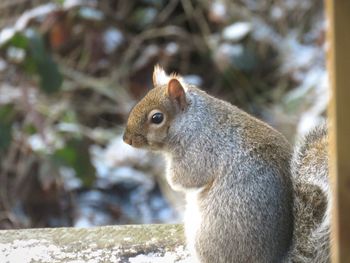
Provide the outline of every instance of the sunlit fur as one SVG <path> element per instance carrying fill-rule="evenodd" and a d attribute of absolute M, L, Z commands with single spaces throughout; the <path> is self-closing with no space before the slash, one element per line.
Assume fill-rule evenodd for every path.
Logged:
<path fill-rule="evenodd" d="M 174 117 L 174 111 L 176 111 L 176 107 L 170 101 L 166 94 L 166 88 L 162 85 L 151 90 L 150 91 L 145 99 L 141 100 L 131 111 L 130 116 L 134 116 L 133 118 L 129 118 L 127 124 L 124 136 L 132 139 L 132 146 L 140 148 L 148 148 L 154 150 L 161 149 L 164 145 L 164 141 L 168 135 L 168 131 L 171 122 Z M 163 125 L 155 125 L 150 122 L 149 115 L 151 111 L 156 109 L 160 111 L 164 114 L 165 119 Z"/>
<path fill-rule="evenodd" d="M 162 86 L 166 86 L 169 82 L 172 79 L 176 79 L 180 82 L 186 92 L 187 90 L 187 85 L 184 80 L 181 76 L 175 73 L 173 73 L 169 75 L 167 75 L 163 68 L 162 68 L 158 65 L 156 65 L 154 69 L 153 75 L 152 80 L 153 78 L 153 84 L 155 87 Z"/>

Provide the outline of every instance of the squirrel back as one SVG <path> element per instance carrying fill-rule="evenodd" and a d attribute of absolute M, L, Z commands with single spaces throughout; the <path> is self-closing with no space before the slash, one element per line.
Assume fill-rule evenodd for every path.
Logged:
<path fill-rule="evenodd" d="M 293 181 L 294 197 L 293 213 L 295 218 L 293 238 L 293 245 L 290 256 L 291 262 L 296 263 L 300 262 L 321 263 L 330 262 L 330 256 L 329 239 L 330 233 L 331 195 L 328 177 L 328 139 L 327 126 L 324 124 L 311 131 L 298 145 L 295 149 L 291 164 Z"/>

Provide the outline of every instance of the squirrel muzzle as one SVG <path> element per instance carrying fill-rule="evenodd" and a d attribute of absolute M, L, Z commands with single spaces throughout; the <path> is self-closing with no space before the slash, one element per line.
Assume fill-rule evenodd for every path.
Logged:
<path fill-rule="evenodd" d="M 146 139 L 143 135 L 137 134 L 133 134 L 129 132 L 126 130 L 124 133 L 123 138 L 124 142 L 134 147 L 139 148 L 144 147 L 148 144 Z"/>
<path fill-rule="evenodd" d="M 123 141 L 128 144 L 132 146 L 132 140 L 130 136 L 125 132 L 123 136 Z"/>

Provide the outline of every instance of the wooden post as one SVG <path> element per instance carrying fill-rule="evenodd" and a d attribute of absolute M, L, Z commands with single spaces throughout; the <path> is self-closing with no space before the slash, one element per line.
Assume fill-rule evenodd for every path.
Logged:
<path fill-rule="evenodd" d="M 326 0 L 328 39 L 328 70 L 330 78 L 331 88 L 331 100 L 329 108 L 330 131 L 330 176 L 333 192 L 332 231 L 331 235 L 332 245 L 331 250 L 333 263 L 346 263 L 350 262 L 350 0 Z"/>

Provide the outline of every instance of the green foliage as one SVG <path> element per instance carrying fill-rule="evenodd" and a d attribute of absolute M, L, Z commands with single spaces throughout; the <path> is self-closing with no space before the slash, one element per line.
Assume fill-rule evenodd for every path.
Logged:
<path fill-rule="evenodd" d="M 63 78 L 59 70 L 57 64 L 53 60 L 50 54 L 45 47 L 45 43 L 41 35 L 37 32 L 33 30 L 27 30 L 26 34 L 20 33 L 16 33 L 9 41 L 8 46 L 13 46 L 24 50 L 28 53 L 23 63 L 25 71 L 29 74 L 38 74 L 40 82 L 39 81 L 39 86 L 46 94 L 51 94 L 59 90 L 63 82 Z"/>
<path fill-rule="evenodd" d="M 49 53 L 46 51 L 44 42 L 42 37 L 35 31 L 31 31 L 31 34 L 28 34 L 30 56 L 33 61 L 40 78 L 40 87 L 43 91 L 47 93 L 51 93 L 55 92 L 59 90 L 62 84 L 63 78 L 59 71 L 57 66 L 52 59 Z"/>
<path fill-rule="evenodd" d="M 61 5 L 63 5 L 65 1 L 66 0 L 56 0 L 57 3 Z"/>
<path fill-rule="evenodd" d="M 91 162 L 89 153 L 88 149 L 88 145 L 85 141 L 77 139 L 72 139 L 65 143 L 67 144 L 64 147 L 57 150 L 55 152 L 53 155 L 53 159 L 56 164 L 65 166 L 72 167 L 76 173 L 76 174 L 82 181 L 84 185 L 88 187 L 91 186 L 95 179 L 95 170 Z"/>
<path fill-rule="evenodd" d="M 23 127 L 24 132 L 27 134 L 32 135 L 37 133 L 38 132 L 36 127 L 31 123 L 27 124 Z"/>
<path fill-rule="evenodd" d="M 6 150 L 6 148 L 10 145 L 12 137 L 12 121 L 14 113 L 12 105 L 7 105 L 0 108 L 0 151 Z"/>
<path fill-rule="evenodd" d="M 11 46 L 12 46 L 23 49 L 27 49 L 28 45 L 28 39 L 24 36 L 25 35 L 21 33 L 17 33 L 10 39 L 9 44 Z"/>
<path fill-rule="evenodd" d="M 61 89 L 63 78 L 60 72 L 58 66 L 54 61 L 50 52 L 47 48 L 43 37 L 39 32 L 32 29 L 27 29 L 23 32 L 18 32 L 12 36 L 5 45 L 0 48 L 4 50 L 11 48 L 16 48 L 24 51 L 25 55 L 20 61 L 16 61 L 26 74 L 34 77 L 39 80 L 38 85 L 41 91 L 47 94 L 53 94 Z M 95 170 L 91 162 L 88 147 L 90 146 L 82 139 L 67 139 L 71 136 L 64 137 L 65 146 L 57 150 L 51 155 L 44 156 L 44 160 L 46 160 L 56 168 L 63 166 L 72 168 L 83 183 L 87 187 L 91 186 L 95 179 Z M 12 105 L 0 107 L 0 152 L 5 150 L 11 144 L 12 136 L 12 128 L 15 115 L 21 108 L 14 109 Z M 27 123 L 22 126 L 22 131 L 28 135 L 32 135 L 38 133 L 41 128 L 31 123 Z M 77 121 L 74 112 L 68 110 L 62 117 L 62 121 L 76 123 Z"/>

